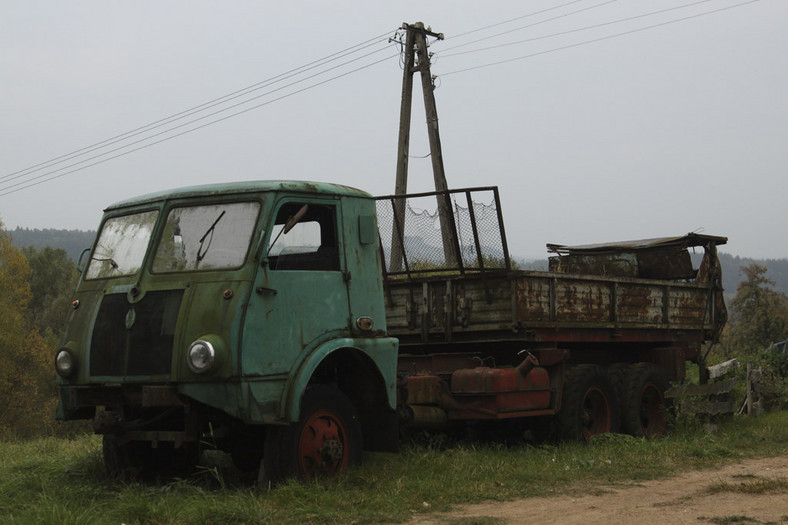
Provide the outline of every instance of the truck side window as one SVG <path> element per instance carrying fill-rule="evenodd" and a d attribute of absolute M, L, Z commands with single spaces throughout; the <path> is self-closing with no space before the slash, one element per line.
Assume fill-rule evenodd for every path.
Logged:
<path fill-rule="evenodd" d="M 271 244 L 268 251 L 270 268 L 274 270 L 340 271 L 336 215 L 336 207 L 327 205 L 298 202 L 291 202 L 282 205 L 277 212 L 271 235 Z M 307 205 L 305 213 L 287 232 L 283 231 L 285 224 L 301 210 Z"/>

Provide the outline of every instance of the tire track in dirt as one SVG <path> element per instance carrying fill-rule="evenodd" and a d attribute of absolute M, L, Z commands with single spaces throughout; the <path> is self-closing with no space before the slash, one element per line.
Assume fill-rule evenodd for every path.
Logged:
<path fill-rule="evenodd" d="M 605 524 L 612 525 L 639 523 L 658 524 L 723 523 L 722 519 L 743 516 L 753 521 L 739 521 L 735 523 L 788 523 L 788 491 L 768 492 L 761 494 L 749 494 L 736 491 L 709 492 L 710 487 L 721 482 L 739 484 L 762 480 L 788 479 L 788 455 L 770 458 L 752 459 L 707 470 L 686 472 L 673 477 L 627 485 L 602 485 L 602 493 L 575 496 L 565 495 L 529 498 L 510 502 L 492 502 L 461 506 L 450 513 L 416 516 L 409 522 L 414 525 L 444 525 L 452 523 L 468 523 L 472 517 L 493 518 L 499 522 L 508 524 L 531 523 L 535 524 L 556 523 L 575 525 Z"/>

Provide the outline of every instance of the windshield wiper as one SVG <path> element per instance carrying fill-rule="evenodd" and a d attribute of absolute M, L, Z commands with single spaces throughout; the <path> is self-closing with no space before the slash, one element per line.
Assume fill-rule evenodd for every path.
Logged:
<path fill-rule="evenodd" d="M 93 260 L 101 262 L 109 262 L 111 267 L 114 269 L 118 269 L 119 266 L 116 261 L 110 257 L 91 257 L 91 260 Z"/>
<path fill-rule="evenodd" d="M 203 236 L 199 240 L 199 245 L 196 258 L 197 263 L 203 260 L 207 252 L 210 247 L 213 235 L 213 231 L 218 223 L 222 218 L 225 215 L 226 211 L 222 211 L 210 227 L 206 231 Z M 203 245 L 205 240 L 210 233 L 211 239 L 203 252 Z"/>

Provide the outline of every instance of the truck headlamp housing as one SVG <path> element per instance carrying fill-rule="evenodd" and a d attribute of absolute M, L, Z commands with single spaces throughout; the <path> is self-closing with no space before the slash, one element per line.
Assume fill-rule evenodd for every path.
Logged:
<path fill-rule="evenodd" d="M 198 339 L 191 344 L 187 352 L 187 364 L 190 370 L 197 374 L 202 374 L 210 370 L 214 365 L 216 361 L 216 351 L 212 343 L 202 339 Z"/>
<path fill-rule="evenodd" d="M 61 348 L 56 355 L 55 360 L 55 367 L 57 372 L 61 377 L 66 378 L 72 376 L 76 368 L 76 361 L 71 351 L 65 348 Z"/>

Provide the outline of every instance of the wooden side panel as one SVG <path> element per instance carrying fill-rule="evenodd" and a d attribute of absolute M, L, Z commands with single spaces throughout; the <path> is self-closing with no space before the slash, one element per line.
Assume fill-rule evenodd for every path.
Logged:
<path fill-rule="evenodd" d="M 433 277 L 419 282 L 394 282 L 390 287 L 392 301 L 387 305 L 389 330 L 392 335 L 409 338 L 412 343 L 417 335 L 422 343 L 435 342 L 505 340 L 522 338 L 535 333 L 540 342 L 559 341 L 648 341 L 673 345 L 676 330 L 682 330 L 687 337 L 700 341 L 713 326 L 708 301 L 714 291 L 709 283 L 589 276 L 523 271 L 482 278 L 478 275 L 441 279 Z"/>

